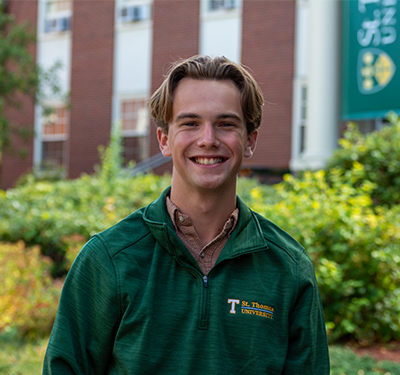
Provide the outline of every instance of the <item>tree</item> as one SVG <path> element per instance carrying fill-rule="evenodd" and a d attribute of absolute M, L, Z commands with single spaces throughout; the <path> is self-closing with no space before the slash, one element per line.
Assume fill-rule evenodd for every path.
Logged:
<path fill-rule="evenodd" d="M 26 128 L 14 129 L 11 122 L 6 116 L 4 112 L 6 106 L 20 107 L 19 94 L 31 95 L 34 100 L 39 84 L 39 69 L 33 57 L 29 51 L 29 47 L 35 42 L 35 33 L 27 23 L 17 25 L 13 15 L 7 14 L 3 4 L 0 4 L 0 166 L 1 164 L 1 152 L 5 149 L 11 147 L 11 135 L 15 130 L 21 136 L 26 137 L 30 135 Z"/>
<path fill-rule="evenodd" d="M 33 127 L 15 126 L 6 115 L 5 110 L 6 106 L 17 108 L 22 106 L 21 101 L 22 95 L 27 95 L 31 97 L 33 101 L 41 105 L 43 115 L 49 115 L 54 109 L 45 104 L 49 96 L 53 98 L 57 97 L 67 102 L 68 100 L 68 94 L 62 95 L 58 75 L 58 71 L 61 67 L 61 63 L 57 62 L 47 70 L 43 69 L 37 65 L 29 49 L 36 40 L 36 34 L 34 29 L 26 22 L 21 24 L 17 24 L 13 15 L 7 13 L 3 2 L 0 0 L 0 176 L 1 174 L 1 160 L 2 152 L 7 149 L 11 149 L 12 143 L 12 135 L 15 134 L 26 140 L 34 135 Z"/>

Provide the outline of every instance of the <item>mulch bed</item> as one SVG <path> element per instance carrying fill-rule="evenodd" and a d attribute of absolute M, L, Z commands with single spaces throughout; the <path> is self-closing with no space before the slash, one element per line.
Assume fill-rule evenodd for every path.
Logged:
<path fill-rule="evenodd" d="M 363 347 L 353 348 L 358 355 L 363 356 L 368 355 L 373 358 L 379 361 L 385 360 L 388 361 L 400 363 L 400 342 L 396 342 L 394 343 L 382 344 L 378 344 L 368 347 Z"/>

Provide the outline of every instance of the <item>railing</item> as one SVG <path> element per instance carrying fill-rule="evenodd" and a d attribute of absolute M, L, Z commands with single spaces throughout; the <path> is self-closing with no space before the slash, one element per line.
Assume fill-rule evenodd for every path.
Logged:
<path fill-rule="evenodd" d="M 165 157 L 160 153 L 155 155 L 154 155 L 147 159 L 135 165 L 131 172 L 132 176 L 134 176 L 138 174 L 139 173 L 146 173 L 154 169 L 167 163 L 172 160 L 172 157 Z"/>

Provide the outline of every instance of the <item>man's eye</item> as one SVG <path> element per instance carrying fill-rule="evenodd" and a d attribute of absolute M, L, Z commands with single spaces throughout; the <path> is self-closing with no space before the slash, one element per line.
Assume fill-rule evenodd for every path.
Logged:
<path fill-rule="evenodd" d="M 224 127 L 230 127 L 235 126 L 231 123 L 221 123 L 221 125 L 219 126 Z"/>
<path fill-rule="evenodd" d="M 183 126 L 187 126 L 191 127 L 196 126 L 196 123 L 194 122 L 188 122 L 183 124 L 185 125 Z"/>

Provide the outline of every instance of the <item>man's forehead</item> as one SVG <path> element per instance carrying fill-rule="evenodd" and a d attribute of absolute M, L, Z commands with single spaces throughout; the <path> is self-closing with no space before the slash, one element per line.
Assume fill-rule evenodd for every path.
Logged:
<path fill-rule="evenodd" d="M 223 119 L 237 121 L 244 121 L 241 97 L 238 89 L 234 83 L 230 80 L 214 80 L 206 79 L 202 80 L 198 79 L 184 78 L 177 87 L 174 93 L 171 109 L 171 119 L 169 123 L 176 121 L 180 121 L 183 119 L 199 119 L 206 118 L 209 120 L 215 121 Z"/>

